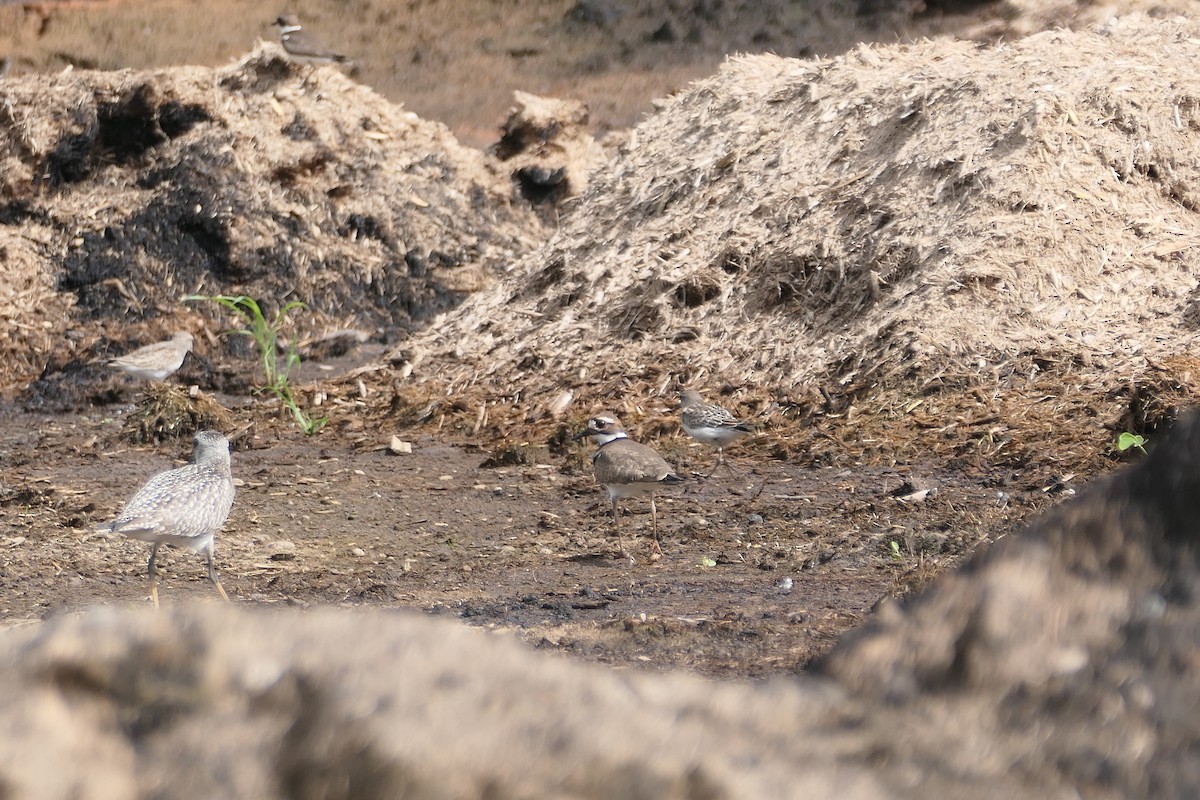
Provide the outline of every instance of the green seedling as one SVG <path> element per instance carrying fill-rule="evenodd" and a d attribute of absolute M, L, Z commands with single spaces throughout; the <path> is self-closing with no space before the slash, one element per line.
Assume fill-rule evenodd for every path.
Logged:
<path fill-rule="evenodd" d="M 1116 445 L 1118 451 L 1123 453 L 1132 448 L 1135 448 L 1144 454 L 1146 452 L 1144 446 L 1147 442 L 1146 438 L 1140 435 L 1130 432 L 1122 432 L 1118 437 Z"/>
<path fill-rule="evenodd" d="M 200 301 L 216 303 L 236 314 L 246 326 L 229 332 L 252 338 L 258 350 L 263 381 L 258 391 L 268 391 L 276 396 L 291 413 L 298 427 L 307 435 L 315 434 L 328 422 L 326 417 L 314 418 L 302 409 L 294 398 L 288 376 L 300 365 L 300 358 L 294 340 L 289 341 L 281 362 L 278 347 L 280 330 L 289 313 L 306 307 L 304 303 L 297 301 L 288 302 L 268 321 L 257 301 L 248 296 L 204 295 L 189 295 L 183 298 L 184 302 Z"/>
<path fill-rule="evenodd" d="M 705 556 L 700 559 L 700 566 L 707 568 L 711 568 L 717 566 L 717 562 L 709 556 Z"/>
<path fill-rule="evenodd" d="M 901 561 L 903 558 L 899 543 L 895 540 L 891 540 L 889 543 L 889 547 L 892 559 L 896 561 Z"/>

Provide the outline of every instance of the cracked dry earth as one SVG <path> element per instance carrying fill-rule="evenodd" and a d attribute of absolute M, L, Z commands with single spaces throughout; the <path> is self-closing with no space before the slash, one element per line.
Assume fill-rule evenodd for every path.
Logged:
<path fill-rule="evenodd" d="M 623 501 L 622 523 L 635 564 L 618 556 L 605 494 L 589 475 L 586 445 L 537 466 L 484 467 L 489 443 L 414 436 L 412 454 L 394 455 L 384 445 L 368 449 L 330 429 L 313 439 L 282 429 L 256 435 L 251 448 L 233 453 L 238 495 L 229 521 L 217 541 L 217 567 L 234 602 L 260 605 L 405 607 L 514 633 L 534 645 L 602 663 L 657 669 L 682 668 L 711 676 L 752 678 L 801 670 L 887 596 L 919 585 L 984 539 L 996 539 L 1053 500 L 1041 488 L 997 490 L 994 477 L 956 469 L 804 468 L 757 453 L 753 439 L 729 451 L 733 467 L 703 478 L 712 466 L 711 451 L 674 436 L 655 444 L 689 481 L 659 496 L 663 558 L 650 560 L 648 503 L 642 498 Z M 144 575 L 148 546 L 92 532 L 149 476 L 186 460 L 190 444 L 134 448 L 120 440 L 121 414 L 34 416 L 8 409 L 0 426 L 0 625 L 13 626 L 102 604 L 149 604 Z M 166 547 L 159 556 L 163 605 L 215 596 L 205 578 L 202 557 Z M 909 497 L 915 483 L 937 489 Z M 913 559 L 908 551 L 943 554 Z"/>

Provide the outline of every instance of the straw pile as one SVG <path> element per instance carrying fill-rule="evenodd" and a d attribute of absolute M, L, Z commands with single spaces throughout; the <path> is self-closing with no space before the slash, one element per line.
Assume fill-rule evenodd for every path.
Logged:
<path fill-rule="evenodd" d="M 397 352 L 421 378 L 533 406 L 570 391 L 592 403 L 636 404 L 693 383 L 756 399 L 835 410 L 897 386 L 910 390 L 1028 387 L 1039 372 L 1056 371 L 1058 389 L 1099 398 L 1156 360 L 1193 349 L 1197 342 L 1196 279 L 1191 268 L 1200 240 L 1200 74 L 1200 24 L 1182 19 L 1158 20 L 1134 16 L 1090 32 L 1057 31 L 990 48 L 949 41 L 860 49 L 836 60 L 805 61 L 763 56 L 733 58 L 717 74 L 669 100 L 633 133 L 619 155 L 596 175 L 551 241 Z"/>
<path fill-rule="evenodd" d="M 103 335 L 130 335 L 151 342 L 180 326 L 195 328 L 196 308 L 179 305 L 183 294 L 248 293 L 271 309 L 289 300 L 303 300 L 313 308 L 305 318 L 313 328 L 364 327 L 396 338 L 490 281 L 493 274 L 544 237 L 543 227 L 523 203 L 514 202 L 511 177 L 494 159 L 458 144 L 445 127 L 416 117 L 332 69 L 311 70 L 289 64 L 277 46 L 265 43 L 241 61 L 221 69 L 185 67 L 155 71 L 83 72 L 11 78 L 0 84 L 0 385 L 12 386 L 37 375 L 46 364 L 103 354 Z"/>

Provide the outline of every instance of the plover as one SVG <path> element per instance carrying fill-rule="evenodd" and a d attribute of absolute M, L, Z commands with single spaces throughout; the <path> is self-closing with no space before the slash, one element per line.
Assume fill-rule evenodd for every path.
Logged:
<path fill-rule="evenodd" d="M 172 339 L 144 346 L 118 358 L 111 359 L 108 364 L 135 377 L 147 380 L 161 381 L 179 369 L 188 353 L 192 349 L 194 338 L 192 334 L 185 331 L 174 333 Z"/>
<path fill-rule="evenodd" d="M 723 447 L 753 432 L 747 424 L 737 419 L 730 412 L 718 405 L 704 403 L 700 395 L 691 389 L 681 392 L 681 420 L 684 431 L 700 442 L 717 447 L 718 457 L 715 469 L 724 463 Z"/>
<path fill-rule="evenodd" d="M 669 464 L 651 447 L 630 440 L 618 419 L 610 415 L 599 415 L 589 419 L 585 428 L 574 436 L 576 440 L 586 437 L 592 438 L 599 445 L 592 457 L 593 470 L 597 481 L 606 487 L 610 498 L 614 524 L 622 554 L 629 558 L 620 533 L 618 502 L 622 498 L 649 495 L 654 537 L 654 549 L 657 554 L 662 552 L 658 537 L 655 491 L 661 487 L 681 483 L 683 479 L 676 475 Z"/>
<path fill-rule="evenodd" d="M 152 603 L 158 608 L 156 557 L 160 545 L 165 543 L 205 552 L 209 579 L 224 600 L 229 599 L 217 576 L 213 562 L 214 536 L 226 521 L 233 503 L 235 491 L 231 474 L 230 443 L 222 433 L 201 430 L 194 437 L 195 450 L 192 464 L 156 474 L 127 502 L 115 520 L 99 525 L 97 530 L 124 534 L 134 539 L 153 543 L 147 567 Z"/>
<path fill-rule="evenodd" d="M 281 44 L 291 60 L 298 63 L 314 65 L 347 62 L 346 56 L 330 49 L 316 36 L 304 30 L 297 15 L 293 14 L 286 14 L 278 16 L 273 25 L 279 28 Z"/>

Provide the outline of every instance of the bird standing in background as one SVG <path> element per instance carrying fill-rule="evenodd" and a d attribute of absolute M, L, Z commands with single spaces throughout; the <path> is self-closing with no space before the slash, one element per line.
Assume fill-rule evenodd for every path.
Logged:
<path fill-rule="evenodd" d="M 278 17 L 273 24 L 279 29 L 281 45 L 292 61 L 312 65 L 338 63 L 346 63 L 347 56 L 332 50 L 316 36 L 304 30 L 297 15 L 293 14 L 285 14 Z"/>
<path fill-rule="evenodd" d="M 676 475 L 669 464 L 654 449 L 629 439 L 619 420 L 609 415 L 599 415 L 589 419 L 585 428 L 574 436 L 575 441 L 585 437 L 594 439 L 598 447 L 592 458 L 595 477 L 607 489 L 610 498 L 614 525 L 617 531 L 621 553 L 632 560 L 625 548 L 620 530 L 618 502 L 622 498 L 649 494 L 654 538 L 654 551 L 661 556 L 662 551 L 657 532 L 657 519 L 655 491 L 662 487 L 681 483 L 683 479 Z"/>
<path fill-rule="evenodd" d="M 230 512 L 235 493 L 231 472 L 230 443 L 224 435 L 213 431 L 199 431 L 194 438 L 195 450 L 192 464 L 156 474 L 126 503 L 116 519 L 98 526 L 98 531 L 118 533 L 153 544 L 147 568 L 153 605 L 158 608 L 156 557 L 160 545 L 166 543 L 206 553 L 208 577 L 222 598 L 228 602 L 229 598 L 217 577 L 213 561 L 215 534 L 224 524 Z"/>
<path fill-rule="evenodd" d="M 732 415 L 729 411 L 717 405 L 704 403 L 700 395 L 691 389 L 681 392 L 681 421 L 684 431 L 701 443 L 717 447 L 718 459 L 714 471 L 724 463 L 723 454 L 723 447 L 753 432 L 749 426 Z"/>
<path fill-rule="evenodd" d="M 108 365 L 140 379 L 157 381 L 161 381 L 178 370 L 193 346 L 194 338 L 190 332 L 182 331 L 174 334 L 171 339 L 150 344 L 137 349 L 123 356 L 109 360 Z"/>

